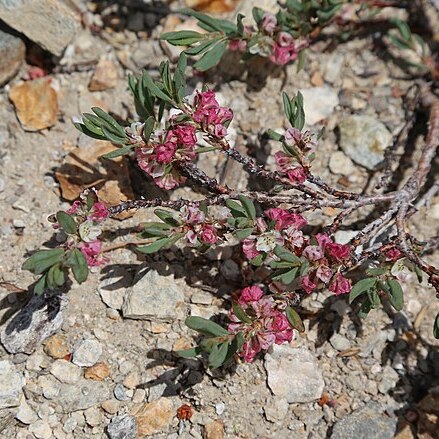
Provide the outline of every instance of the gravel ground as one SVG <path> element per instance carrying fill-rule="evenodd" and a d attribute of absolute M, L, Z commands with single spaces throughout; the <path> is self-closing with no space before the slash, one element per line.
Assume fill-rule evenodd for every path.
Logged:
<path fill-rule="evenodd" d="M 195 334 L 182 323 L 188 313 L 205 317 L 227 313 L 230 293 L 241 287 L 240 256 L 234 247 L 221 248 L 201 256 L 181 247 L 144 259 L 123 248 L 111 254 L 111 263 L 81 286 L 73 283 L 67 296 L 56 291 L 36 299 L 26 290 L 35 278 L 20 268 L 27 254 L 51 239 L 53 234 L 46 216 L 70 205 L 60 195 L 75 188 L 59 179 L 59 174 L 85 175 L 71 160 L 71 154 L 96 161 L 97 142 L 83 137 L 73 126 L 70 119 L 96 104 L 124 119 L 134 112 L 127 86 L 127 75 L 145 68 L 153 72 L 172 49 L 160 47 L 156 36 L 176 23 L 163 4 L 137 8 L 138 1 L 105 7 L 96 2 L 73 2 L 85 11 L 90 28 L 79 30 L 53 72 L 37 86 L 51 87 L 55 97 L 41 108 L 27 109 L 42 118 L 56 116 L 52 128 L 35 131 L 24 130 L 11 99 L 11 93 L 29 73 L 29 64 L 22 65 L 20 74 L 0 90 L 0 322 L 2 332 L 0 351 L 0 437 L 24 439 L 75 438 L 238 438 L 437 438 L 439 429 L 439 344 L 430 331 L 439 306 L 431 287 L 412 278 L 405 285 L 405 311 L 397 313 L 387 310 L 374 310 L 365 321 L 360 321 L 344 299 L 324 292 L 305 299 L 301 305 L 307 330 L 287 346 L 280 346 L 251 364 L 239 363 L 211 372 L 200 359 L 179 359 L 171 352 L 191 346 Z M 247 72 L 230 59 L 204 78 L 235 113 L 233 125 L 235 146 L 272 166 L 276 146 L 262 139 L 265 128 L 285 129 L 280 90 L 293 94 L 300 89 L 305 97 L 307 121 L 311 129 L 327 128 L 315 161 L 315 173 L 344 189 L 360 191 L 370 184 L 369 163 L 358 165 L 358 154 L 342 145 L 364 134 L 359 146 L 366 148 L 370 135 L 364 125 L 371 124 L 373 135 L 394 136 L 405 122 L 403 96 L 413 83 L 387 56 L 374 34 L 332 46 L 325 40 L 310 49 L 305 69 L 297 74 L 295 65 L 279 70 L 256 64 Z M 120 163 L 113 169 L 101 163 L 88 173 L 111 175 L 117 186 L 116 196 L 155 195 L 157 191 Z M 200 167 L 238 189 L 258 185 L 221 157 L 216 160 L 200 158 Z M 439 234 L 439 197 L 434 197 L 428 212 L 419 211 L 410 225 L 421 239 Z M 152 212 L 142 211 L 121 223 L 114 219 L 109 226 L 120 241 L 128 238 L 115 232 L 122 226 L 125 230 L 153 217 Z M 190 404 L 194 413 L 190 421 L 179 421 L 175 413 L 184 404 Z M 327 223 L 330 211 L 308 216 L 311 224 Z M 185 188 L 174 191 L 171 198 L 200 196 Z M 439 265 L 438 251 L 428 256 L 430 262 Z M 93 25 L 103 25 L 104 31 L 92 34 Z M 201 85 L 201 76 L 190 81 L 193 87 Z"/>

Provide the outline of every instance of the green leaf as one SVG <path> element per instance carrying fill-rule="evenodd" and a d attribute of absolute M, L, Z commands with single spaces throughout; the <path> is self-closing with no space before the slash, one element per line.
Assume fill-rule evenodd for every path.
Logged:
<path fill-rule="evenodd" d="M 169 232 L 171 228 L 172 227 L 168 224 L 160 222 L 149 222 L 151 223 L 147 223 L 147 224 L 142 232 L 142 237 L 147 237 L 145 238 L 154 237 L 169 237 Z"/>
<path fill-rule="evenodd" d="M 26 270 L 30 271 L 35 274 L 41 274 L 45 271 L 50 267 L 55 264 L 62 261 L 64 254 L 64 249 L 52 249 L 50 250 L 45 250 L 39 251 L 35 253 L 25 261 L 22 267 L 25 271 Z"/>
<path fill-rule="evenodd" d="M 236 303 L 232 303 L 232 305 L 233 311 L 236 317 L 242 322 L 247 323 L 251 323 L 252 321 L 252 319 L 248 316 L 240 305 Z"/>
<path fill-rule="evenodd" d="M 262 253 L 252 259 L 250 261 L 252 265 L 257 266 L 261 266 L 265 259 L 265 255 L 266 254 Z"/>
<path fill-rule="evenodd" d="M 106 137 L 102 134 L 102 130 L 101 129 L 97 130 L 91 130 L 84 124 L 78 122 L 74 122 L 74 126 L 81 132 L 89 137 L 96 139 L 102 140 L 106 140 Z"/>
<path fill-rule="evenodd" d="M 125 138 L 127 137 L 125 132 L 124 130 L 113 117 L 98 107 L 92 107 L 91 109 L 99 118 L 103 120 L 108 124 L 110 129 L 119 135 L 120 137 Z"/>
<path fill-rule="evenodd" d="M 185 323 L 189 328 L 208 336 L 218 337 L 225 336 L 229 334 L 227 330 L 222 327 L 214 322 L 210 320 L 205 319 L 201 317 L 193 316 L 189 316 L 185 321 Z"/>
<path fill-rule="evenodd" d="M 388 272 L 388 269 L 386 268 L 371 268 L 366 270 L 366 273 L 371 276 L 375 276 L 374 277 L 382 275 Z"/>
<path fill-rule="evenodd" d="M 202 39 L 206 36 L 204 34 L 194 31 L 186 30 L 181 31 L 168 32 L 161 35 L 160 38 L 161 40 L 165 40 L 174 45 L 187 45 L 178 43 L 183 40 L 190 40 L 194 43 Z M 188 45 L 192 44 L 192 43 L 188 43 Z"/>
<path fill-rule="evenodd" d="M 246 214 L 246 216 L 252 220 L 256 220 L 256 210 L 253 201 L 246 197 L 240 194 L 239 199 L 240 201 L 245 210 Z"/>
<path fill-rule="evenodd" d="M 194 64 L 194 68 L 200 71 L 206 71 L 218 64 L 225 52 L 228 46 L 228 42 L 223 40 L 219 42 L 210 50 L 203 55 L 200 60 L 199 60 Z"/>
<path fill-rule="evenodd" d="M 43 275 L 36 283 L 33 290 L 35 295 L 39 295 L 43 294 L 43 293 L 46 288 L 47 273 Z"/>
<path fill-rule="evenodd" d="M 288 305 L 285 311 L 287 318 L 292 327 L 296 329 L 300 332 L 305 332 L 305 328 L 302 320 L 296 310 L 289 306 Z"/>
<path fill-rule="evenodd" d="M 61 268 L 61 264 L 57 264 L 50 267 L 50 268 L 47 273 L 46 282 L 46 283 L 49 288 L 55 288 L 63 285 L 65 281 L 65 278 L 63 270 Z"/>
<path fill-rule="evenodd" d="M 131 152 L 132 152 L 133 147 L 131 144 L 130 146 L 126 146 L 121 148 L 118 148 L 110 152 L 103 155 L 102 154 L 102 158 L 109 159 L 115 158 L 120 156 L 128 154 Z"/>
<path fill-rule="evenodd" d="M 154 242 L 150 244 L 145 246 L 137 247 L 137 250 L 142 253 L 149 254 L 154 253 L 158 251 L 163 248 L 168 247 L 175 243 L 175 242 L 182 237 L 182 234 L 174 234 L 173 236 L 169 237 L 165 237 L 158 239 Z"/>
<path fill-rule="evenodd" d="M 57 220 L 58 222 L 61 226 L 64 231 L 68 234 L 75 234 L 77 231 L 78 227 L 74 219 L 70 215 L 63 211 L 59 211 L 56 215 Z"/>
<path fill-rule="evenodd" d="M 225 363 L 231 358 L 232 358 L 234 354 L 241 350 L 242 347 L 245 341 L 242 332 L 238 332 L 229 345 L 228 351 L 224 363 Z"/>
<path fill-rule="evenodd" d="M 287 285 L 294 281 L 296 278 L 299 270 L 298 267 L 294 267 L 296 268 L 289 269 L 280 274 L 277 275 L 273 277 L 274 280 L 278 280 L 281 282 L 285 285 Z"/>
<path fill-rule="evenodd" d="M 252 228 L 247 228 L 243 229 L 235 230 L 234 234 L 238 240 L 243 240 L 245 239 L 252 234 L 254 229 Z"/>
<path fill-rule="evenodd" d="M 211 351 L 208 358 L 209 366 L 211 369 L 215 369 L 223 365 L 226 359 L 228 351 L 229 346 L 229 342 L 224 342 L 219 345 L 214 346 Z"/>
<path fill-rule="evenodd" d="M 394 279 L 389 279 L 387 282 L 388 287 L 389 285 L 390 290 L 388 293 L 388 297 L 389 301 L 396 311 L 400 311 L 403 309 L 404 303 L 403 291 L 398 281 Z"/>
<path fill-rule="evenodd" d="M 298 92 L 295 99 L 295 105 L 296 107 L 293 126 L 298 129 L 302 130 L 305 124 L 305 114 L 303 106 L 303 95 L 302 95 L 299 90 Z"/>
<path fill-rule="evenodd" d="M 88 275 L 88 268 L 86 260 L 83 254 L 79 249 L 75 248 L 68 253 L 65 263 L 65 265 L 71 268 L 73 273 L 74 277 L 78 283 L 83 283 L 87 279 Z"/>
<path fill-rule="evenodd" d="M 154 209 L 154 214 L 158 217 L 165 223 L 175 227 L 180 225 L 180 222 L 175 219 L 173 213 L 164 209 Z"/>
<path fill-rule="evenodd" d="M 191 358 L 196 356 L 200 354 L 202 350 L 200 346 L 197 346 L 192 348 L 184 350 L 179 350 L 175 351 L 176 354 L 183 358 Z"/>
<path fill-rule="evenodd" d="M 359 317 L 363 319 L 367 317 L 368 313 L 373 309 L 372 303 L 370 301 L 368 297 L 367 297 L 365 301 L 363 303 L 360 309 L 359 313 Z"/>
<path fill-rule="evenodd" d="M 233 217 L 247 217 L 245 209 L 240 204 L 235 201 L 231 199 L 227 199 L 225 203 L 226 205 L 231 211 Z"/>
<path fill-rule="evenodd" d="M 306 51 L 304 50 L 302 50 L 299 54 L 297 61 L 297 73 L 301 71 L 304 67 L 306 59 Z"/>
<path fill-rule="evenodd" d="M 180 11 L 182 14 L 195 17 L 203 26 L 199 26 L 204 29 L 210 31 L 218 31 L 228 33 L 237 33 L 237 26 L 233 23 L 227 20 L 219 19 L 215 19 L 207 15 L 193 10 L 188 8 L 185 8 Z"/>
<path fill-rule="evenodd" d="M 165 102 L 173 104 L 173 103 L 172 99 L 161 90 L 155 83 L 147 72 L 143 72 L 142 80 L 145 86 L 152 95 L 157 97 Z"/>
<path fill-rule="evenodd" d="M 375 278 L 367 278 L 363 279 L 358 282 L 353 286 L 349 295 L 349 303 L 351 304 L 356 298 L 365 293 L 376 285 L 377 279 Z"/>
<path fill-rule="evenodd" d="M 115 135 L 114 133 L 107 129 L 107 127 L 103 126 L 102 125 L 102 130 L 107 140 L 111 141 L 112 143 L 119 144 L 125 144 L 128 140 L 128 138 L 126 137 L 120 137 L 119 135 Z"/>
<path fill-rule="evenodd" d="M 277 245 L 274 250 L 274 254 L 279 257 L 282 261 L 286 261 L 296 265 L 297 266 L 301 265 L 301 261 L 299 257 L 293 253 L 284 248 L 284 247 Z"/>
<path fill-rule="evenodd" d="M 397 28 L 403 39 L 407 42 L 411 40 L 411 32 L 410 28 L 406 22 L 395 18 L 388 20 Z"/>
<path fill-rule="evenodd" d="M 286 92 L 282 92 L 283 103 L 285 115 L 290 122 L 292 120 L 293 112 L 292 104 L 290 99 Z"/>
<path fill-rule="evenodd" d="M 271 129 L 268 129 L 267 134 L 270 138 L 277 141 L 281 141 L 283 136 L 280 134 Z"/>

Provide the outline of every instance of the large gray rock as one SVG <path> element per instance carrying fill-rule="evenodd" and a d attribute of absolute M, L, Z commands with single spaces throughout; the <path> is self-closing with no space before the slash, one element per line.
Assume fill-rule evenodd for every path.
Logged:
<path fill-rule="evenodd" d="M 74 352 L 72 362 L 78 366 L 84 367 L 88 367 L 92 366 L 97 363 L 99 359 L 102 354 L 102 345 L 97 340 L 87 339 L 82 342 L 78 348 Z"/>
<path fill-rule="evenodd" d="M 123 304 L 122 311 L 124 317 L 134 319 L 150 319 L 152 318 L 167 321 L 171 321 L 180 315 L 183 308 L 184 300 L 184 293 L 183 291 L 186 286 L 182 281 L 174 279 L 174 276 L 161 276 L 156 270 L 149 270 L 130 288 Z"/>
<path fill-rule="evenodd" d="M 384 160 L 384 152 L 387 147 L 391 145 L 392 135 L 385 126 L 384 124 L 370 116 L 360 115 L 353 115 L 345 118 L 339 123 L 340 139 L 340 146 L 347 155 L 356 163 L 368 169 L 373 170 L 378 164 Z"/>
<path fill-rule="evenodd" d="M 304 348 L 294 348 L 288 345 L 275 345 L 272 353 L 265 356 L 265 366 L 268 376 L 268 385 L 275 396 L 286 399 L 288 403 L 301 403 L 313 401 L 321 397 L 325 385 L 322 374 L 318 367 L 315 357 L 310 351 Z"/>
<path fill-rule="evenodd" d="M 25 45 L 21 39 L 0 30 L 0 86 L 2 85 L 15 76 L 23 63 L 25 58 Z"/>
<path fill-rule="evenodd" d="M 363 439 L 390 439 L 395 436 L 397 421 L 397 416 L 390 417 L 384 413 L 384 409 L 375 403 L 370 403 L 364 408 L 350 414 L 335 424 L 332 433 L 331 439 L 344 439 L 348 438 Z"/>
<path fill-rule="evenodd" d="M 22 388 L 24 384 L 24 379 L 11 362 L 7 361 L 0 361 L 0 409 L 11 407 L 15 407 L 20 405 L 20 398 L 22 394 Z"/>
<path fill-rule="evenodd" d="M 68 413 L 79 410 L 85 410 L 93 406 L 100 404 L 105 400 L 109 399 L 110 395 L 108 384 L 103 382 L 83 379 L 80 380 L 80 381 L 74 384 L 65 384 L 61 385 L 60 391 L 56 401 L 60 406 L 64 413 Z"/>
<path fill-rule="evenodd" d="M 1 342 L 7 351 L 12 354 L 21 353 L 31 354 L 42 341 L 60 329 L 63 321 L 63 312 L 68 302 L 67 296 L 62 294 L 56 290 L 46 292 L 40 296 L 33 296 L 29 302 L 21 309 L 19 313 L 11 318 L 4 326 L 0 336 Z"/>
<path fill-rule="evenodd" d="M 34 42 L 55 55 L 60 56 L 75 34 L 79 29 L 79 23 L 73 12 L 63 3 L 58 0 L 0 0 L 0 14 L 1 20 L 17 31 L 22 33 Z"/>

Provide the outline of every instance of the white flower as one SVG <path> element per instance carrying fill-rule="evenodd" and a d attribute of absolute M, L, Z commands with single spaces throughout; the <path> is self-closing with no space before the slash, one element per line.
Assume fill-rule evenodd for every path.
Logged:
<path fill-rule="evenodd" d="M 79 225 L 79 232 L 81 239 L 85 242 L 91 242 L 95 241 L 102 232 L 101 228 L 93 223 L 93 222 L 88 220 Z"/>

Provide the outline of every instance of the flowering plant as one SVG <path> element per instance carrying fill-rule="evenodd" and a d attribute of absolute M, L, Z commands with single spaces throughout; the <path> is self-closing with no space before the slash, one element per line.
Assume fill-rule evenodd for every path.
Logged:
<path fill-rule="evenodd" d="M 295 308 L 303 297 L 325 288 L 336 295 L 347 295 L 362 317 L 383 304 L 389 304 L 398 312 L 404 305 L 402 286 L 409 272 L 415 272 L 421 281 L 424 274 L 439 294 L 439 271 L 423 259 L 423 252 L 437 245 L 437 238 L 424 244 L 407 231 L 407 222 L 414 210 L 428 202 L 434 191 L 422 192 L 435 155 L 439 125 L 439 99 L 427 89 L 420 90 L 418 102 L 430 111 L 430 128 L 420 158 L 406 182 L 398 190 L 387 190 L 389 175 L 397 159 L 389 160 L 384 165 L 380 194 L 360 194 L 342 191 L 327 184 L 312 173 L 312 163 L 318 148 L 319 135 L 306 130 L 302 96 L 299 91 L 293 98 L 283 93 L 284 111 L 290 126 L 283 134 L 268 130 L 268 135 L 281 145 L 282 150 L 275 155 L 276 169 L 270 170 L 232 147 L 228 140 L 228 130 L 233 117 L 232 109 L 220 105 L 214 91 L 205 88 L 185 97 L 186 54 L 182 54 L 173 74 L 168 63 L 160 65 L 160 78 L 155 80 L 146 72 L 139 78 L 130 77 L 129 84 L 140 120 L 124 127 L 102 109 L 94 108 L 74 124 L 87 136 L 112 142 L 119 147 L 103 157 L 109 159 L 130 153 L 147 177 L 163 189 L 170 190 L 189 180 L 210 193 L 199 201 L 182 199 L 169 201 L 158 198 L 131 200 L 112 206 L 105 206 L 93 190 L 86 191 L 67 212 L 61 211 L 50 218 L 58 232 L 59 248 L 35 252 L 22 266 L 40 277 L 34 288 L 36 293 L 65 284 L 69 272 L 80 283 L 86 281 L 89 271 L 106 263 L 105 249 L 100 239 L 104 222 L 126 210 L 156 207 L 157 221 L 144 224 L 141 237 L 149 243 L 135 247 L 139 253 L 151 254 L 179 243 L 203 251 L 211 247 L 238 241 L 248 270 L 264 268 L 266 275 L 253 285 L 246 286 L 232 301 L 227 328 L 200 317 L 188 316 L 186 324 L 206 337 L 196 347 L 178 353 L 184 357 L 206 353 L 211 367 L 219 367 L 236 354 L 249 362 L 272 345 L 291 341 L 296 331 L 304 331 L 304 325 Z M 221 153 L 241 164 L 245 171 L 267 181 L 270 186 L 268 191 L 239 191 L 219 183 L 197 167 L 197 157 L 201 154 Z M 376 219 L 369 219 L 348 243 L 336 242 L 334 235 L 344 221 L 357 210 L 370 205 L 383 207 Z M 307 213 L 328 207 L 337 212 L 331 224 L 316 233 L 308 224 Z M 439 315 L 434 324 L 435 336 L 439 337 Z M 384 237 L 378 241 L 374 239 L 378 231 L 384 231 Z M 264 26 L 270 28 L 268 19 Z"/>

